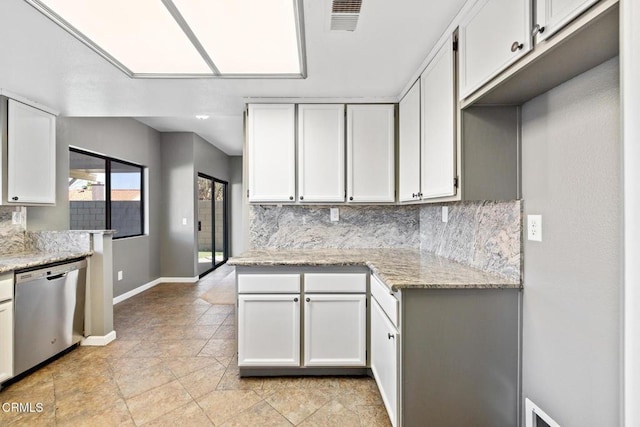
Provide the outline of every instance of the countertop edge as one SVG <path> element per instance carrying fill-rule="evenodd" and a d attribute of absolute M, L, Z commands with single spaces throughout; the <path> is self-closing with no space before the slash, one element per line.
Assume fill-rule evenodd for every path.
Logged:
<path fill-rule="evenodd" d="M 52 263 L 91 256 L 93 255 L 93 251 L 74 251 L 52 252 L 38 252 L 7 255 L 3 257 L 11 260 L 7 262 L 0 261 L 0 273 L 6 273 L 12 271 L 44 265 Z"/>
<path fill-rule="evenodd" d="M 327 260 L 323 261 L 312 261 L 310 262 L 297 260 L 287 261 L 260 260 L 262 261 L 235 259 L 232 258 L 226 263 L 231 266 L 242 267 L 327 267 L 361 266 L 369 268 L 372 274 L 376 275 L 391 291 L 396 292 L 403 289 L 523 289 L 522 282 L 516 282 L 492 273 L 486 272 L 481 272 L 487 275 L 495 277 L 495 283 L 479 282 L 470 281 L 463 283 L 425 283 L 417 281 L 413 284 L 405 281 L 399 282 L 387 276 L 381 268 L 377 266 L 375 261 L 370 261 L 365 259 L 352 261 L 348 260 L 336 262 Z M 463 267 L 477 270 L 472 267 L 461 264 Z M 456 261 L 446 260 L 450 262 Z"/>

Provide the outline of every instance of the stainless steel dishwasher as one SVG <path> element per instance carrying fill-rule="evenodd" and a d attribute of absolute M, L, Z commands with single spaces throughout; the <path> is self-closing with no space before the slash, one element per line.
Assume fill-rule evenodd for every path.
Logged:
<path fill-rule="evenodd" d="M 14 377 L 37 365 L 77 343 L 83 338 L 86 285 L 86 259 L 63 263 L 59 263 L 34 269 L 17 271 L 15 278 L 14 347 Z"/>

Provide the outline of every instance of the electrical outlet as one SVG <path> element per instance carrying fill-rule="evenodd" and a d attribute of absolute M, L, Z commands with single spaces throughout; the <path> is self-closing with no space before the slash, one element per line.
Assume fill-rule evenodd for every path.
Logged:
<path fill-rule="evenodd" d="M 22 223 L 22 219 L 21 212 L 12 212 L 12 224 L 14 225 L 18 225 Z"/>
<path fill-rule="evenodd" d="M 330 207 L 330 220 L 333 222 L 339 221 L 339 208 L 335 207 L 336 208 L 332 207 L 331 209 Z"/>
<path fill-rule="evenodd" d="M 123 271 L 118 271 L 117 274 L 117 280 L 119 281 L 123 280 Z"/>
<path fill-rule="evenodd" d="M 528 215 L 527 220 L 528 240 L 533 241 L 542 241 L 542 215 Z"/>
<path fill-rule="evenodd" d="M 442 222 L 448 222 L 448 206 L 442 206 Z"/>

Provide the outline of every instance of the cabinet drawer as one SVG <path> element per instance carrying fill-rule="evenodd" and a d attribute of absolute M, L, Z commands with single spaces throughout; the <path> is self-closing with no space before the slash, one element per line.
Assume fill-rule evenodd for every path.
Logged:
<path fill-rule="evenodd" d="M 366 293 L 366 273 L 311 273 L 304 275 L 304 284 L 305 292 L 310 293 L 323 293 L 327 292 L 336 293 Z"/>
<path fill-rule="evenodd" d="M 238 281 L 238 293 L 296 293 L 300 292 L 300 274 L 239 274 L 237 279 Z"/>
<path fill-rule="evenodd" d="M 14 283 L 13 274 L 8 274 L 4 275 L 0 275 L 0 302 L 7 300 L 12 300 L 13 298 L 14 289 L 13 285 Z"/>
<path fill-rule="evenodd" d="M 376 276 L 372 275 L 371 278 L 371 294 L 379 304 L 396 328 L 398 328 L 399 322 L 399 302 L 387 286 L 382 283 Z"/>

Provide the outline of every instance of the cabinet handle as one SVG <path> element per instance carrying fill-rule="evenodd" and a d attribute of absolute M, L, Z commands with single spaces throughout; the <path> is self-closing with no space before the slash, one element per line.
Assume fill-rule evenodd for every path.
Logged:
<path fill-rule="evenodd" d="M 294 200 L 294 198 L 295 197 L 291 196 L 290 195 L 289 200 Z"/>
<path fill-rule="evenodd" d="M 310 298 L 306 298 L 306 302 L 310 302 Z"/>
<path fill-rule="evenodd" d="M 544 32 L 545 28 L 544 26 L 540 26 L 539 24 L 536 24 L 533 29 L 531 35 L 533 37 L 534 37 L 539 34 L 541 34 Z"/>
<path fill-rule="evenodd" d="M 511 50 L 512 52 L 516 52 L 516 51 L 521 49 L 524 47 L 522 43 L 520 43 L 517 41 L 515 41 L 511 46 Z"/>
<path fill-rule="evenodd" d="M 12 197 L 13 202 L 14 201 L 18 201 L 19 200 L 18 196 L 13 196 L 15 197 Z"/>
<path fill-rule="evenodd" d="M 389 339 L 394 339 L 395 337 L 395 335 L 390 333 L 388 333 L 388 339 L 391 340 Z"/>
<path fill-rule="evenodd" d="M 354 197 L 353 199 L 353 196 L 350 196 L 349 199 L 351 201 L 353 201 Z"/>
<path fill-rule="evenodd" d="M 300 300 L 297 298 L 298 297 L 294 298 L 294 300 L 292 301 L 297 302 Z"/>
<path fill-rule="evenodd" d="M 300 196 L 299 199 L 302 200 L 305 198 L 302 196 Z"/>

